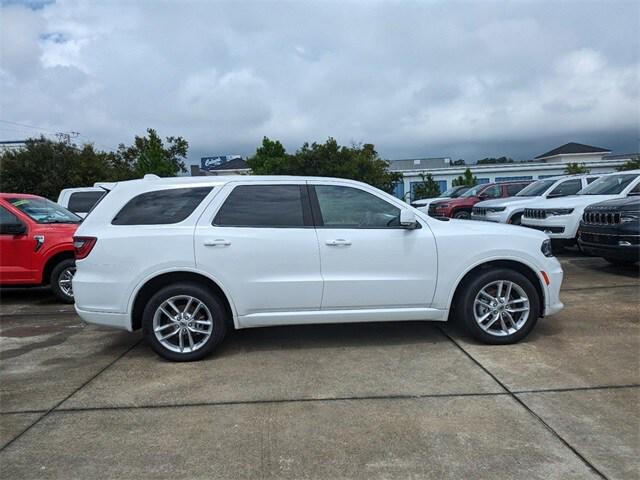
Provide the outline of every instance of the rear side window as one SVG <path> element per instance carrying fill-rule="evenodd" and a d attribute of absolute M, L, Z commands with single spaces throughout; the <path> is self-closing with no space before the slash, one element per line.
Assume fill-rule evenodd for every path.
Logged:
<path fill-rule="evenodd" d="M 311 224 L 310 212 L 307 192 L 305 186 L 299 185 L 242 185 L 234 188 L 214 218 L 213 224 L 217 226 L 236 227 L 259 227 L 288 228 L 303 227 Z"/>
<path fill-rule="evenodd" d="M 509 184 L 511 185 L 507 185 L 507 195 L 509 196 L 513 196 L 517 194 L 519 192 L 524 189 L 524 187 L 528 185 L 526 184 Z"/>
<path fill-rule="evenodd" d="M 112 221 L 112 225 L 148 225 L 171 224 L 179 223 L 188 217 L 208 194 L 213 187 L 198 187 L 196 188 L 185 188 L 162 190 L 144 193 L 133 198 L 124 206 Z"/>
<path fill-rule="evenodd" d="M 75 192 L 70 195 L 68 204 L 67 208 L 73 212 L 77 212 L 84 213 L 89 212 L 93 207 L 101 198 L 106 192 L 94 191 L 96 192 Z"/>

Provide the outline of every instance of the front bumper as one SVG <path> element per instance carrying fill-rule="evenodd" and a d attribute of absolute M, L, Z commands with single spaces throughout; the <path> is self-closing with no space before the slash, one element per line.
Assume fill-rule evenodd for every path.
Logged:
<path fill-rule="evenodd" d="M 474 214 L 472 210 L 471 218 L 472 220 L 492 222 L 495 223 L 506 223 L 505 216 L 504 212 L 493 212 L 489 213 L 489 211 L 486 215 L 482 215 Z"/>
<path fill-rule="evenodd" d="M 562 215 L 560 216 L 554 216 L 543 219 L 535 219 L 526 217 L 522 217 L 521 224 L 523 226 L 541 231 L 548 235 L 552 239 L 557 239 L 574 240 L 576 233 L 570 224 L 570 219 L 566 216 Z"/>

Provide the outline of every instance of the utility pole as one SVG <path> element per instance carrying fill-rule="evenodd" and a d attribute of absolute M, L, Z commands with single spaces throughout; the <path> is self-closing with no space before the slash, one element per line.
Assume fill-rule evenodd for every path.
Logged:
<path fill-rule="evenodd" d="M 70 144 L 72 138 L 75 138 L 80 135 L 79 132 L 71 131 L 73 132 L 59 132 L 55 133 L 55 135 L 58 139 L 59 142 L 67 144 Z"/>

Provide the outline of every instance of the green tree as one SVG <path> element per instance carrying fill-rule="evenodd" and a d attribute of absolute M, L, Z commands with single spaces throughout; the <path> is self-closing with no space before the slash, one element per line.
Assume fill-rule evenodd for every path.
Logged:
<path fill-rule="evenodd" d="M 617 167 L 617 171 L 624 171 L 631 170 L 640 169 L 640 155 L 635 155 L 620 167 Z"/>
<path fill-rule="evenodd" d="M 119 161 L 122 166 L 132 166 L 139 177 L 149 173 L 165 177 L 174 176 L 180 172 L 186 172 L 185 163 L 189 143 L 182 137 L 166 137 L 166 146 L 154 129 L 148 128 L 146 137 L 135 136 L 133 145 L 127 146 L 120 144 L 118 150 Z"/>
<path fill-rule="evenodd" d="M 415 185 L 413 192 L 414 196 L 413 200 L 425 199 L 439 196 L 441 192 L 438 184 L 433 178 L 432 174 L 428 173 L 429 174 L 420 174 L 421 182 Z"/>
<path fill-rule="evenodd" d="M 388 171 L 389 163 L 381 159 L 372 144 L 353 145 L 349 147 L 339 145 L 335 139 L 330 138 L 324 143 L 305 143 L 293 154 L 288 154 L 280 142 L 264 137 L 261 145 L 247 162 L 253 173 L 260 175 L 286 175 L 323 176 L 353 179 L 367 183 L 388 192 L 392 192 L 396 182 L 402 178 L 400 174 Z"/>
<path fill-rule="evenodd" d="M 477 178 L 471 172 L 470 168 L 467 168 L 462 176 L 459 176 L 452 181 L 452 186 L 467 186 L 471 187 L 478 184 Z"/>
<path fill-rule="evenodd" d="M 513 163 L 514 161 L 512 158 L 503 156 L 496 158 L 492 157 L 488 157 L 477 161 L 477 164 L 496 164 Z"/>
<path fill-rule="evenodd" d="M 567 163 L 564 172 L 566 175 L 577 174 L 585 174 L 590 172 L 590 169 L 586 167 L 584 163 L 580 164 L 573 162 L 575 163 Z"/>
<path fill-rule="evenodd" d="M 115 181 L 133 177 L 134 173 L 126 168 L 115 170 L 116 155 L 95 150 L 93 145 L 87 144 L 80 147 L 70 142 L 56 142 L 42 138 L 27 140 L 24 148 L 4 152 L 0 157 L 0 188 L 5 191 L 36 194 L 55 200 L 62 188 L 90 186 L 99 181 Z"/>

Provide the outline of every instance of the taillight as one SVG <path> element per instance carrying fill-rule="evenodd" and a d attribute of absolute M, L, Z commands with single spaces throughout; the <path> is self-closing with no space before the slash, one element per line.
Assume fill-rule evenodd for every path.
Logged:
<path fill-rule="evenodd" d="M 96 243 L 97 239 L 96 237 L 73 237 L 75 257 L 77 260 L 82 259 L 87 257 L 93 248 Z"/>

